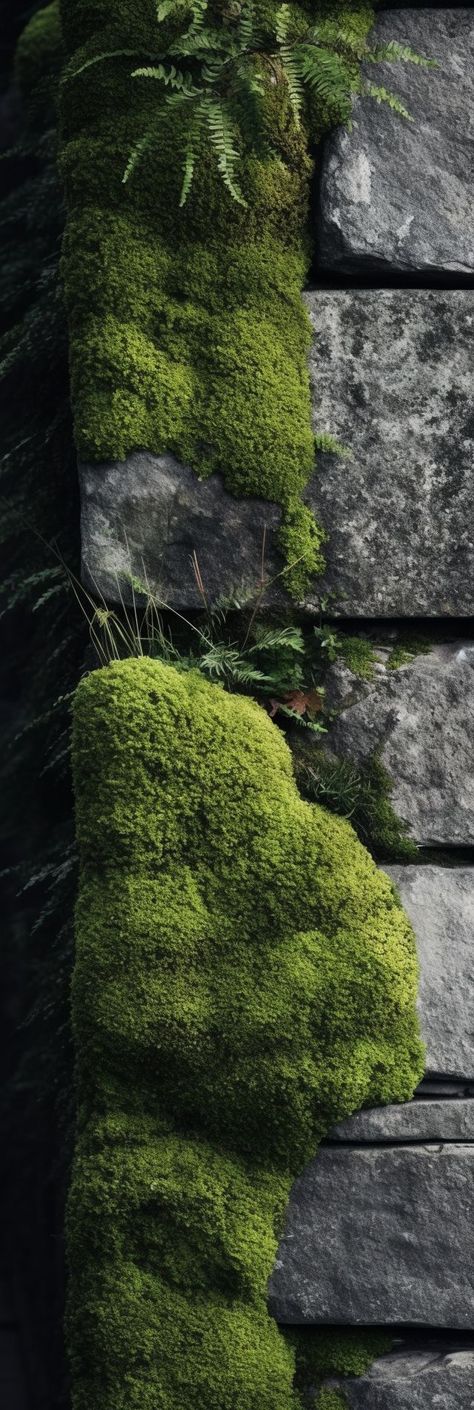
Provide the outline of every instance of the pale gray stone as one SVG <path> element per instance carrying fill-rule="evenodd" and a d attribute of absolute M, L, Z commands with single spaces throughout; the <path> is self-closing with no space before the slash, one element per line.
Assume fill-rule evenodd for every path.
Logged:
<path fill-rule="evenodd" d="M 472 846 L 474 841 L 474 651 L 468 643 L 457 641 L 434 646 L 430 652 L 395 670 L 377 664 L 372 681 L 358 679 L 341 660 L 331 667 L 326 682 L 326 697 L 329 709 L 335 713 L 327 738 L 327 745 L 337 756 L 364 765 L 377 753 L 393 782 L 392 805 L 397 815 L 408 823 L 409 835 L 422 845 Z"/>
<path fill-rule="evenodd" d="M 331 270 L 439 273 L 449 271 L 474 274 L 474 204 L 472 198 L 472 172 L 474 168 L 474 134 L 469 118 L 474 102 L 474 17 L 472 9 L 414 9 L 392 10 L 378 17 L 373 35 L 376 42 L 384 43 L 391 39 L 410 45 L 416 52 L 438 60 L 440 67 L 435 71 L 402 64 L 366 67 L 367 78 L 399 95 L 415 121 L 409 123 L 387 107 L 365 98 L 355 102 L 352 131 L 339 127 L 327 140 L 322 172 L 320 214 L 318 224 L 320 262 Z"/>
<path fill-rule="evenodd" d="M 458 1142 L 467 1141 L 474 1142 L 474 1100 L 467 1098 L 455 1098 L 436 1100 L 414 1100 L 404 1104 L 391 1105 L 361 1111 L 335 1126 L 329 1134 L 328 1141 L 358 1144 L 384 1144 L 405 1143 L 410 1141 L 423 1142 L 427 1140 L 453 1141 Z"/>
<path fill-rule="evenodd" d="M 474 1350 L 472 1346 L 447 1349 L 440 1342 L 437 1347 L 430 1344 L 412 1349 L 404 1348 L 377 1359 L 362 1377 L 335 1377 L 325 1384 L 340 1392 L 348 1410 L 471 1410 L 474 1406 Z"/>
<path fill-rule="evenodd" d="M 315 430 L 331 432 L 351 448 L 351 461 L 321 454 L 306 497 L 328 534 L 326 573 L 314 580 L 303 604 L 309 612 L 320 612 L 321 596 L 329 596 L 332 613 L 355 616 L 469 615 L 474 609 L 474 539 L 470 344 L 474 317 L 474 296 L 467 291 L 320 291 L 305 296 L 315 335 L 311 359 Z M 277 540 L 282 511 L 274 504 L 228 494 L 218 473 L 203 481 L 172 456 L 136 451 L 124 462 L 81 466 L 83 580 L 112 602 L 118 599 L 117 573 L 124 581 L 130 570 L 154 589 L 171 608 L 186 612 L 201 605 L 190 558 L 195 551 L 209 599 L 255 590 L 259 584 L 264 530 L 266 535 L 265 568 L 270 579 L 284 567 Z M 280 605 L 287 600 L 281 580 L 264 596 L 266 606 Z"/>
<path fill-rule="evenodd" d="M 472 410 L 472 356 L 474 321 L 474 290 L 354 290 L 313 292 L 305 296 L 314 334 L 310 358 L 315 429 L 332 433 L 351 450 L 351 460 L 325 455 L 311 483 L 308 500 L 328 533 L 327 570 L 317 588 L 329 594 L 332 613 L 355 617 L 468 616 L 474 611 L 474 420 Z"/>
<path fill-rule="evenodd" d="M 422 1035 L 427 1045 L 426 1064 L 428 1072 L 470 1079 L 474 1078 L 474 868 L 466 867 L 445 868 L 432 865 L 392 866 L 384 868 L 396 886 L 403 904 L 415 931 L 420 970 L 419 1007 Z"/>
<path fill-rule="evenodd" d="M 269 1290 L 269 1309 L 279 1322 L 290 1324 L 434 1326 L 468 1330 L 472 1328 L 474 1289 L 474 1145 L 436 1144 L 420 1145 L 324 1146 L 294 1185 Z"/>

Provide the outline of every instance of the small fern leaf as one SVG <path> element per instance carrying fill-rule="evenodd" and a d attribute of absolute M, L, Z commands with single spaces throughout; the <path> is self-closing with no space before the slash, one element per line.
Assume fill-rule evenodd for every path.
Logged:
<path fill-rule="evenodd" d="M 131 150 L 122 179 L 122 184 L 127 184 L 140 162 L 145 153 L 151 146 L 156 135 L 149 130 L 135 145 Z"/>
<path fill-rule="evenodd" d="M 315 434 L 314 439 L 315 450 L 320 453 L 324 453 L 333 454 L 341 458 L 350 459 L 351 455 L 350 449 L 328 432 L 320 432 Z"/>
<path fill-rule="evenodd" d="M 247 205 L 236 179 L 236 168 L 240 157 L 234 146 L 234 128 L 222 102 L 208 100 L 206 106 L 206 114 L 211 142 L 217 157 L 218 169 L 224 184 L 234 200 L 243 206 Z"/>
<path fill-rule="evenodd" d="M 61 79 L 61 84 L 65 84 L 81 75 L 94 66 L 101 63 L 118 58 L 136 58 L 140 55 L 143 55 L 143 50 L 123 48 L 99 53 L 88 59 L 76 69 L 65 72 Z"/>
<path fill-rule="evenodd" d="M 440 63 L 436 60 L 419 54 L 408 46 L 392 40 L 382 46 L 376 47 L 369 51 L 367 56 L 373 62 L 407 62 L 419 66 L 429 68 L 438 68 Z"/>
<path fill-rule="evenodd" d="M 361 89 L 362 94 L 370 97 L 378 103 L 387 105 L 395 112 L 410 122 L 413 121 L 413 117 L 398 97 L 386 89 L 366 81 L 363 85 Z"/>

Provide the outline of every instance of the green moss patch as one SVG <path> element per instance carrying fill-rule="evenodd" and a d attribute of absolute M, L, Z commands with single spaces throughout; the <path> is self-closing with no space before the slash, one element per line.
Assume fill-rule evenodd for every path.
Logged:
<path fill-rule="evenodd" d="M 308 132 L 296 127 L 285 83 L 267 84 L 265 124 L 271 135 L 272 155 L 263 160 L 251 152 L 241 158 L 238 178 L 248 206 L 239 206 L 224 188 L 213 152 L 200 156 L 187 205 L 179 210 L 185 136 L 181 114 L 174 108 L 127 186 L 122 183 L 131 148 L 149 129 L 161 99 L 159 85 L 130 75 L 166 42 L 165 26 L 156 26 L 154 0 L 116 0 L 115 6 L 91 5 L 90 0 L 61 0 L 64 41 L 70 62 L 61 91 L 62 168 L 69 212 L 63 266 L 70 325 L 72 381 L 77 443 L 81 457 L 95 462 L 124 458 L 136 447 L 172 452 L 203 477 L 220 470 L 228 490 L 237 495 L 257 495 L 282 506 L 281 546 L 288 563 L 299 563 L 287 580 L 294 594 L 302 596 L 309 576 L 321 570 L 323 534 L 302 498 L 315 463 L 307 360 L 311 327 L 300 296 L 310 256 L 308 225 L 309 188 L 312 166 L 308 151 Z M 126 47 L 138 56 L 98 63 L 74 78 L 69 76 L 94 54 Z M 273 33 L 277 6 L 258 0 L 255 21 Z M 362 6 L 346 18 L 354 32 L 366 35 L 373 12 Z M 336 109 L 319 105 L 312 115 L 313 131 L 340 120 Z M 215 15 L 225 23 L 225 8 L 217 3 Z"/>
<path fill-rule="evenodd" d="M 79 1088 L 79 1115 L 74 1176 L 69 1199 L 70 1302 L 68 1323 L 76 1410 L 176 1410 L 291 1410 L 300 1403 L 294 1383 L 296 1350 L 267 1314 L 266 1289 L 290 1184 L 332 1122 L 361 1105 L 409 1098 L 424 1067 L 415 1013 L 417 971 L 412 930 L 390 887 L 347 824 L 300 800 L 292 775 L 290 751 L 281 735 L 257 704 L 160 663 L 142 659 L 115 663 L 82 681 L 75 706 L 74 760 L 78 834 L 82 860 L 73 1002 Z"/>

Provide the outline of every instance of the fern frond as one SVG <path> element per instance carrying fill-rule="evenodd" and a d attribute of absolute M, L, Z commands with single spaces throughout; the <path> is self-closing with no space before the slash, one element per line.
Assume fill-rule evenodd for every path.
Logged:
<path fill-rule="evenodd" d="M 297 58 L 300 75 L 303 82 L 311 91 L 326 104 L 339 110 L 343 121 L 351 114 L 351 98 L 347 68 L 341 56 L 328 49 L 316 46 L 303 46 L 297 50 Z"/>
<path fill-rule="evenodd" d="M 236 170 L 239 159 L 239 155 L 234 145 L 234 125 L 222 102 L 206 99 L 206 111 L 207 123 L 211 140 L 217 159 L 218 169 L 224 184 L 235 201 L 243 206 L 247 204 L 238 185 L 236 177 Z"/>
<path fill-rule="evenodd" d="M 146 151 L 150 149 L 156 137 L 155 131 L 149 130 L 135 145 L 130 152 L 126 167 L 122 179 L 122 185 L 127 183 L 139 164 Z"/>
<path fill-rule="evenodd" d="M 65 84 L 79 76 L 97 64 L 117 58 L 135 58 L 144 53 L 143 49 L 133 49 L 124 48 L 102 52 L 88 59 L 76 69 L 71 71 L 66 70 L 60 80 L 61 84 Z"/>
<path fill-rule="evenodd" d="M 439 63 L 436 59 L 432 59 L 419 54 L 408 46 L 392 40 L 381 46 L 374 47 L 368 51 L 367 56 L 370 61 L 378 63 L 383 62 L 407 62 L 419 66 L 429 68 L 439 68 Z"/>
<path fill-rule="evenodd" d="M 238 45 L 240 52 L 251 49 L 254 33 L 254 11 L 253 0 L 243 0 L 238 27 Z"/>
<path fill-rule="evenodd" d="M 197 157 L 201 146 L 206 117 L 206 103 L 201 100 L 194 111 L 188 131 L 186 145 L 182 186 L 179 205 L 182 209 L 186 203 L 192 185 Z"/>
<path fill-rule="evenodd" d="M 317 432 L 314 437 L 315 451 L 322 453 L 327 453 L 336 455 L 341 458 L 348 459 L 352 458 L 350 449 L 329 433 L 325 432 Z"/>
<path fill-rule="evenodd" d="M 366 80 L 362 85 L 360 90 L 362 95 L 369 96 L 379 104 L 383 103 L 388 105 L 392 110 L 409 121 L 413 121 L 413 117 L 398 97 L 383 87 L 378 86 Z"/>
<path fill-rule="evenodd" d="M 248 650 L 248 655 L 269 651 L 285 650 L 294 652 L 298 654 L 305 654 L 305 644 L 303 634 L 300 628 L 292 626 L 287 628 L 263 629 L 258 633 L 255 643 Z"/>

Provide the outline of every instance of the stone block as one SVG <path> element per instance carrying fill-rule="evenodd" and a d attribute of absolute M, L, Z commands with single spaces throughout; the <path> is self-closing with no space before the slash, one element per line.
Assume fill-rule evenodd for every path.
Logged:
<path fill-rule="evenodd" d="M 442 276 L 448 272 L 474 275 L 474 204 L 472 198 L 472 172 L 474 168 L 474 135 L 468 116 L 474 102 L 474 16 L 472 8 L 432 9 L 421 7 L 387 11 L 378 17 L 373 35 L 378 44 L 393 39 L 440 63 L 435 71 L 402 64 L 371 66 L 366 76 L 400 96 L 414 120 L 409 123 L 387 107 L 363 97 L 355 102 L 352 131 L 340 126 L 327 140 L 322 172 L 319 226 L 319 260 L 325 269 L 354 272 L 373 271 L 381 275 L 408 272 Z"/>
<path fill-rule="evenodd" d="M 471 1330 L 474 1289 L 474 1144 L 324 1146 L 294 1185 L 276 1263 L 269 1283 L 269 1308 L 278 1321 L 285 1324 L 406 1325 Z"/>
<path fill-rule="evenodd" d="M 331 667 L 326 684 L 326 696 L 329 708 L 335 715 L 328 734 L 328 747 L 338 756 L 363 765 L 377 753 L 393 782 L 392 804 L 397 815 L 408 823 L 409 834 L 418 844 L 468 847 L 474 845 L 474 645 L 460 641 L 433 647 L 429 654 L 417 656 L 412 662 L 395 670 L 378 665 L 370 682 L 356 678 L 340 660 Z"/>
<path fill-rule="evenodd" d="M 469 615 L 474 609 L 474 486 L 470 351 L 474 321 L 474 291 L 416 291 L 406 290 L 315 292 L 305 296 L 315 336 L 310 361 L 315 429 L 334 433 L 351 451 L 351 461 L 322 454 L 305 496 L 328 534 L 326 572 L 312 583 L 303 604 L 309 612 L 320 612 L 321 596 L 328 596 L 334 615 L 364 616 Z M 263 535 L 266 531 L 266 576 L 273 577 L 283 566 L 276 539 L 281 516 L 276 504 L 228 495 L 218 474 L 201 481 L 171 455 L 156 456 L 137 450 L 124 462 L 81 466 L 83 578 L 109 601 L 118 600 L 117 572 L 122 575 L 121 590 L 127 595 L 126 572 L 144 577 L 167 605 L 185 613 L 200 605 L 191 559 L 196 552 L 209 599 L 256 589 L 260 577 Z M 280 581 L 266 595 L 265 604 L 277 606 L 288 600 Z"/>
<path fill-rule="evenodd" d="M 422 1034 L 427 1046 L 426 1063 L 427 1072 L 469 1079 L 474 1078 L 474 868 L 464 866 L 447 868 L 430 865 L 392 866 L 384 868 L 398 889 L 402 902 L 415 930 L 420 969 L 419 1008 Z"/>
<path fill-rule="evenodd" d="M 474 1346 L 450 1347 L 431 1341 L 412 1349 L 405 1347 L 377 1359 L 365 1374 L 360 1377 L 333 1378 L 326 1385 L 339 1392 L 348 1410 L 435 1410 L 471 1410 L 474 1405 Z"/>

